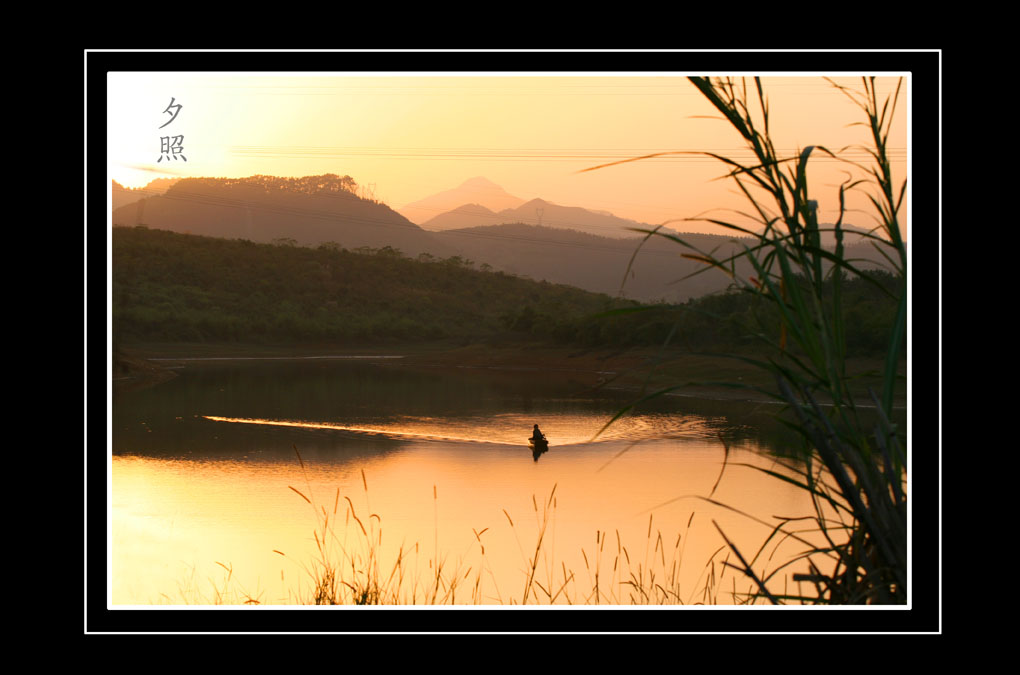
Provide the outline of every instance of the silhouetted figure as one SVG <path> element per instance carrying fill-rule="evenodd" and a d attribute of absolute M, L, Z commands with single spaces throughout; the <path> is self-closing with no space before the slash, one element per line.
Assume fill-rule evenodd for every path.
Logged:
<path fill-rule="evenodd" d="M 537 424 L 534 424 L 533 433 L 529 441 L 533 451 L 533 458 L 537 463 L 539 456 L 548 450 L 548 442 L 544 434 L 540 430 Z"/>

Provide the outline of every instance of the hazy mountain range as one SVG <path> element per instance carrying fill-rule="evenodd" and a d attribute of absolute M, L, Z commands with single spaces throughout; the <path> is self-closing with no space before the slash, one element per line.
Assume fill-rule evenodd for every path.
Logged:
<path fill-rule="evenodd" d="M 534 199 L 514 208 L 493 212 L 480 204 L 468 204 L 437 216 L 423 223 L 422 227 L 427 230 L 438 231 L 485 225 L 517 223 L 578 231 L 602 237 L 633 238 L 635 234 L 632 229 L 652 229 L 652 225 L 617 217 L 613 215 L 577 207 L 562 206 L 540 199 Z"/>
<path fill-rule="evenodd" d="M 510 195 L 501 187 L 482 177 L 476 177 L 466 181 L 456 188 L 446 190 L 409 204 L 397 210 L 410 221 L 420 225 L 440 215 L 466 205 L 473 204 L 478 205 L 487 210 L 496 211 L 515 208 L 523 204 L 525 200 Z M 471 223 L 476 225 L 481 223 Z"/>
<path fill-rule="evenodd" d="M 357 186 L 349 176 L 327 175 L 294 179 L 260 176 L 238 179 L 193 178 L 178 180 L 160 193 L 161 184 L 147 189 L 148 195 L 113 210 L 113 225 L 146 225 L 151 228 L 232 239 L 314 246 L 332 242 L 348 249 L 392 247 L 411 257 L 426 254 L 443 259 L 456 255 L 504 272 L 605 293 L 646 301 L 682 301 L 726 288 L 730 279 L 724 274 L 713 270 L 683 279 L 705 268 L 703 263 L 681 256 L 692 251 L 659 236 L 642 243 L 643 237 L 626 229 L 649 226 L 601 212 L 557 205 L 540 199 L 523 202 L 483 178 L 474 178 L 453 189 L 416 202 L 420 209 L 438 209 L 470 194 L 477 200 L 452 206 L 448 211 L 432 214 L 420 227 L 387 205 L 357 196 Z M 677 236 L 699 250 L 720 257 L 730 256 L 751 240 L 739 241 L 735 237 L 687 233 Z M 855 245 L 848 256 L 879 260 L 879 255 L 867 244 Z M 750 268 L 737 268 L 740 274 L 750 274 Z M 114 183 L 115 204 L 120 187 Z M 496 211 L 491 206 L 512 204 Z"/>
<path fill-rule="evenodd" d="M 517 223 L 443 231 L 436 234 L 439 239 L 471 260 L 482 261 L 507 272 L 536 279 L 577 286 L 587 290 L 647 301 L 661 300 L 680 301 L 723 289 L 729 281 L 724 274 L 710 270 L 685 280 L 681 279 L 706 268 L 704 264 L 681 256 L 692 251 L 662 237 L 653 237 L 642 243 L 640 238 L 623 239 L 597 236 L 577 231 Z M 684 234 L 683 241 L 720 257 L 729 256 L 738 251 L 740 245 L 728 237 L 702 234 Z M 751 272 L 747 264 L 738 268 L 744 274 Z"/>
<path fill-rule="evenodd" d="M 406 206 L 398 211 L 428 231 L 442 231 L 471 227 L 516 223 L 574 230 L 599 236 L 625 238 L 634 236 L 631 228 L 651 229 L 651 225 L 618 217 L 610 213 L 560 205 L 541 199 L 524 200 L 509 194 L 499 186 L 484 178 L 475 177 L 458 186 Z"/>

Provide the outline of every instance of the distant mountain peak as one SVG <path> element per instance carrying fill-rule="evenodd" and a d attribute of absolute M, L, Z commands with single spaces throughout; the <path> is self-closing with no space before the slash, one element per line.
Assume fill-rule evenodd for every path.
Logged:
<path fill-rule="evenodd" d="M 523 200 L 507 193 L 503 188 L 484 177 L 476 176 L 465 181 L 457 187 L 429 196 L 398 209 L 400 213 L 413 222 L 422 224 L 442 214 L 469 204 L 479 205 L 490 211 L 495 212 L 519 206 Z"/>

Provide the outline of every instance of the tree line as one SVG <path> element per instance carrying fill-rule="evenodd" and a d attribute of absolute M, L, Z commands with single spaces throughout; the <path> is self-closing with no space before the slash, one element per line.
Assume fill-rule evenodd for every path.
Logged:
<path fill-rule="evenodd" d="M 335 241 L 312 248 L 281 240 L 274 245 L 182 234 L 139 227 L 116 227 L 113 233 L 113 313 L 115 342 L 208 342 L 373 344 L 389 342 L 524 340 L 566 345 L 626 347 L 671 343 L 698 350 L 752 346 L 748 336 L 779 328 L 776 306 L 752 294 L 732 292 L 710 295 L 680 304 L 645 305 L 567 286 L 513 276 L 457 256 L 444 259 L 425 254 L 413 260 L 392 247 L 347 249 Z M 848 308 L 848 350 L 863 353 L 881 346 L 883 317 L 894 309 L 871 284 L 844 283 L 844 303 Z"/>

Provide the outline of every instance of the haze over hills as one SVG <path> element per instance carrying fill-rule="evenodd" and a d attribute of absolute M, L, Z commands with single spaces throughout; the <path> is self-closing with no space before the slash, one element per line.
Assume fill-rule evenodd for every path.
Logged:
<path fill-rule="evenodd" d="M 593 211 L 579 207 L 563 206 L 537 198 L 510 209 L 505 209 L 495 213 L 479 204 L 468 204 L 421 223 L 424 229 L 437 231 L 485 225 L 519 223 L 571 230 L 604 237 L 630 238 L 636 235 L 630 228 L 649 229 L 653 226 L 602 212 Z"/>
<path fill-rule="evenodd" d="M 326 174 L 295 179 L 259 176 L 238 179 L 216 178 L 190 178 L 180 180 L 161 196 L 150 197 L 114 210 L 112 224 L 128 226 L 143 224 L 156 229 L 231 239 L 243 239 L 265 243 L 289 239 L 293 244 L 313 246 L 333 242 L 349 249 L 392 247 L 412 257 L 426 252 L 443 258 L 454 253 L 423 230 L 384 204 L 355 195 L 357 185 L 351 177 Z"/>
<path fill-rule="evenodd" d="M 609 212 L 560 205 L 538 198 L 526 202 L 509 194 L 499 186 L 485 178 L 477 177 L 465 182 L 456 188 L 439 193 L 405 206 L 398 211 L 430 232 L 482 226 L 518 223 L 574 230 L 604 237 L 633 237 L 632 228 L 651 229 L 651 225 L 619 217 Z"/>
<path fill-rule="evenodd" d="M 689 251 L 673 241 L 654 236 L 642 245 L 640 237 L 620 238 L 601 237 L 581 232 L 520 223 L 498 225 L 444 231 L 436 234 L 439 239 L 471 260 L 483 261 L 500 270 L 534 279 L 573 285 L 592 291 L 617 296 L 622 291 L 624 297 L 646 301 L 678 302 L 725 289 L 730 279 L 724 274 L 707 271 L 686 280 L 682 278 L 705 268 L 704 264 L 681 256 Z M 733 255 L 741 244 L 730 237 L 699 234 L 685 234 L 681 237 L 690 244 L 719 257 Z M 749 274 L 751 268 L 745 263 L 738 271 Z M 634 262 L 628 274 L 628 266 L 633 258 Z"/>
<path fill-rule="evenodd" d="M 568 229 L 513 222 L 538 208 L 548 208 L 551 214 L 581 214 L 605 221 L 614 217 L 536 200 L 496 213 L 480 205 L 465 205 L 446 215 L 454 225 L 458 216 L 466 223 L 490 222 L 500 224 L 435 232 L 425 231 L 385 205 L 357 197 L 354 179 L 331 174 L 297 179 L 257 176 L 240 179 L 192 178 L 177 181 L 165 194 L 148 197 L 114 210 L 113 225 L 132 226 L 142 224 L 154 229 L 228 239 L 243 239 L 259 243 L 289 243 L 314 247 L 330 241 L 350 250 L 390 247 L 411 258 L 424 254 L 441 259 L 457 256 L 499 271 L 613 295 L 618 294 L 628 264 L 641 239 L 635 234 L 625 238 L 603 237 Z M 699 275 L 695 280 L 672 286 L 668 284 L 699 266 L 680 257 L 680 247 L 660 239 L 648 242 L 638 257 L 624 290 L 625 297 L 643 300 L 683 300 L 726 287 L 725 275 Z M 725 238 L 700 237 L 713 246 L 725 242 Z"/>
<path fill-rule="evenodd" d="M 479 204 L 463 204 L 457 208 L 439 215 L 425 222 L 422 226 L 425 229 L 436 232 L 447 230 L 481 226 L 496 225 L 508 222 L 503 214 L 511 212 L 508 210 L 495 212 Z"/>
<path fill-rule="evenodd" d="M 726 289 L 732 281 L 728 275 L 686 255 L 702 253 L 722 261 L 755 244 L 752 239 L 696 233 L 683 233 L 675 235 L 692 249 L 664 237 L 654 236 L 642 242 L 643 237 L 619 238 L 601 237 L 581 232 L 519 223 L 441 231 L 434 235 L 463 257 L 509 273 L 549 282 L 573 285 L 590 291 L 644 301 L 682 302 Z M 888 269 L 888 264 L 869 242 L 846 245 L 844 256 L 860 269 Z M 751 264 L 741 257 L 735 267 L 736 273 L 744 279 L 754 274 Z"/>
<path fill-rule="evenodd" d="M 197 178 L 178 180 L 165 194 L 147 197 L 113 210 L 113 225 L 145 225 L 154 229 L 263 243 L 286 243 L 313 247 L 332 242 L 340 249 L 393 249 L 410 258 L 426 254 L 433 260 L 457 257 L 494 270 L 612 295 L 620 293 L 634 300 L 680 302 L 727 288 L 730 279 L 718 270 L 683 278 L 704 269 L 705 264 L 681 256 L 692 251 L 659 236 L 642 243 L 643 237 L 618 226 L 618 236 L 604 236 L 604 228 L 630 221 L 576 207 L 563 207 L 538 199 L 496 212 L 480 204 L 466 204 L 440 216 L 447 230 L 428 232 L 381 203 L 356 196 L 357 185 L 350 176 L 327 175 L 298 178 L 255 176 L 241 179 Z M 743 243 L 735 237 L 685 233 L 679 237 L 700 250 L 722 259 L 735 253 Z M 882 262 L 880 255 L 870 244 L 859 244 L 847 249 L 847 257 Z M 586 223 L 596 234 L 566 227 Z M 541 209 L 542 226 L 527 219 Z M 738 272 L 748 276 L 751 270 L 738 266 Z M 846 243 L 861 237 L 850 235 Z"/>
<path fill-rule="evenodd" d="M 473 178 L 454 189 L 443 192 L 415 203 L 421 206 L 416 213 L 423 219 L 408 218 L 426 230 L 436 232 L 485 226 L 518 223 L 579 231 L 601 237 L 630 238 L 641 235 L 633 230 L 653 230 L 656 225 L 619 217 L 608 211 L 560 205 L 538 198 L 525 202 L 509 195 L 499 186 L 484 178 Z M 843 241 L 846 246 L 862 243 L 869 230 L 844 223 Z M 825 246 L 835 246 L 835 237 L 830 231 L 833 224 L 822 224 L 822 239 Z M 511 207 L 499 208 L 505 197 L 517 203 Z M 661 228 L 661 232 L 677 234 L 677 229 Z M 451 205 L 440 213 L 436 213 L 442 203 Z M 497 195 L 498 198 L 486 200 L 486 195 Z M 735 231 L 732 236 L 740 236 Z"/>
<path fill-rule="evenodd" d="M 114 210 L 126 205 L 133 203 L 145 198 L 162 195 L 174 184 L 180 179 L 174 178 L 159 178 L 151 181 L 145 186 L 140 188 L 127 188 L 123 186 L 116 181 L 113 181 L 112 192 L 112 205 Z"/>
<path fill-rule="evenodd" d="M 446 212 L 468 204 L 476 204 L 492 211 L 498 211 L 515 208 L 523 204 L 524 200 L 509 194 L 499 186 L 483 177 L 474 177 L 455 188 L 438 193 L 404 206 L 397 211 L 412 222 L 420 224 Z"/>

